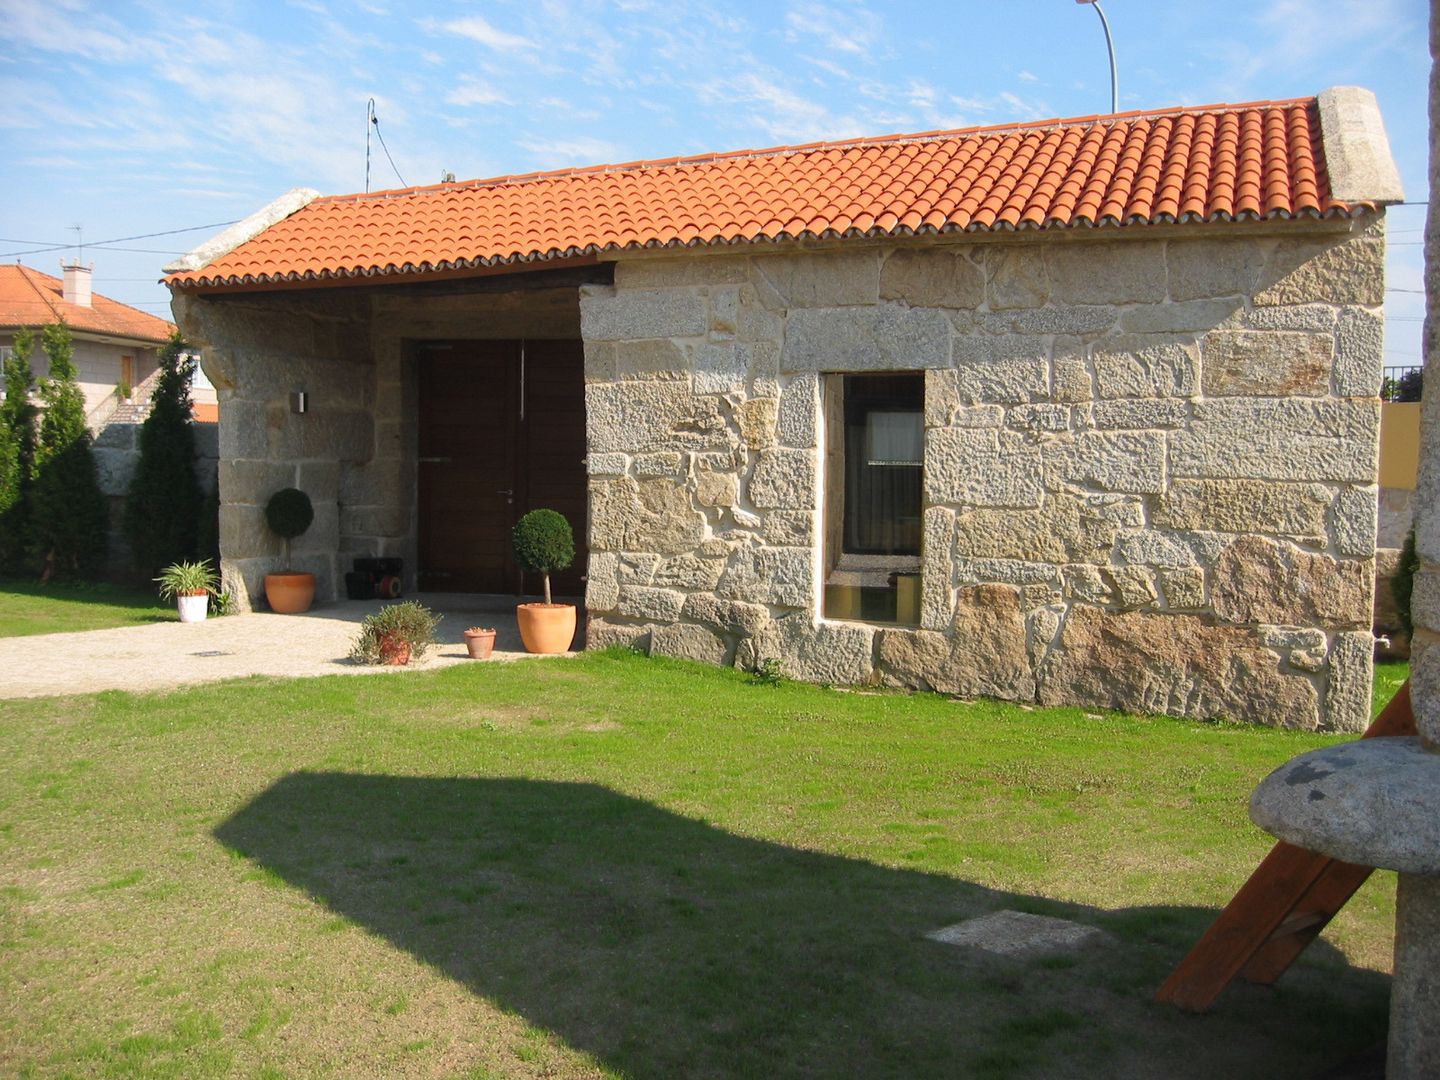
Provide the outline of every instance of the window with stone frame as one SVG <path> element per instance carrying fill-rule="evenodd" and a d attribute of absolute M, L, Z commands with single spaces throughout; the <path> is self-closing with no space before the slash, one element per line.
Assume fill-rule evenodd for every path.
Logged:
<path fill-rule="evenodd" d="M 924 374 L 904 373 L 830 375 L 825 378 L 826 444 L 824 617 L 834 619 L 918 626 L 922 527 Z"/>

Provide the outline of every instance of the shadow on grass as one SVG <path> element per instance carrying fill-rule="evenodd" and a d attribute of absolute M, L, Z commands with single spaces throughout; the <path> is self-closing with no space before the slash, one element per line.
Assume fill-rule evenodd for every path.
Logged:
<path fill-rule="evenodd" d="M 1109 912 L 1000 892 L 941 875 L 890 868 L 739 836 L 599 786 L 515 779 L 463 779 L 296 773 L 283 778 L 215 830 L 219 840 L 353 921 L 632 1080 L 685 1076 L 1300 1077 L 1383 1036 L 1388 978 L 1352 968 L 1321 943 L 1277 990 L 1237 987 L 1214 1014 L 1198 1019 L 1149 1002 L 1150 994 L 1215 914 L 1209 909 L 1151 908 Z M 925 940 L 930 930 L 1002 907 L 1058 915 L 1103 927 L 1112 937 L 1073 956 L 1015 960 Z"/>

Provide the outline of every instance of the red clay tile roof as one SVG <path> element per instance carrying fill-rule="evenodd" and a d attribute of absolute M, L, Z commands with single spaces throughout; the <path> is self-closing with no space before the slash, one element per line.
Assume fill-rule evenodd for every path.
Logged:
<path fill-rule="evenodd" d="M 85 307 L 64 301 L 62 280 L 24 265 L 0 265 L 0 328 L 38 327 L 62 320 L 74 331 L 105 335 L 145 342 L 161 343 L 167 341 L 176 328 L 171 323 L 110 299 L 98 293 L 92 293 L 92 307 Z"/>
<path fill-rule="evenodd" d="M 192 415 L 195 423 L 218 423 L 219 417 L 219 407 L 217 403 L 194 403 L 192 407 Z"/>
<path fill-rule="evenodd" d="M 672 248 L 805 238 L 905 236 L 928 233 L 1347 216 L 1375 207 L 1339 202 L 1330 195 L 1315 98 L 1305 98 L 888 137 L 608 166 L 318 199 L 200 270 L 175 273 L 165 280 L 173 287 L 259 284 L 470 269 L 646 248 Z"/>

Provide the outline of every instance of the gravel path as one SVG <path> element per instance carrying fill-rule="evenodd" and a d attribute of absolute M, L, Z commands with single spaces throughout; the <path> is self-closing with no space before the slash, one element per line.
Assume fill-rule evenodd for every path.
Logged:
<path fill-rule="evenodd" d="M 100 692 L 107 689 L 150 691 L 253 675 L 296 677 L 343 674 L 379 674 L 434 669 L 471 662 L 460 634 L 471 625 L 496 626 L 498 633 L 494 661 L 526 659 L 513 616 L 514 599 L 448 594 L 419 598 L 443 618 L 437 633 L 440 644 L 431 648 L 423 659 L 404 668 L 358 665 L 347 659 L 361 619 L 381 606 L 375 602 L 340 602 L 300 615 L 248 614 L 209 619 L 192 625 L 173 622 L 92 631 L 0 639 L 0 699 Z"/>

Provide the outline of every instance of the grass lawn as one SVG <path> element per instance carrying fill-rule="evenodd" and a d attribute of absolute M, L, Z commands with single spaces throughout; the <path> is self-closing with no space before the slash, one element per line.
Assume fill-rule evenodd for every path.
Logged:
<path fill-rule="evenodd" d="M 161 603 L 154 591 L 91 583 L 55 583 L 40 585 L 32 581 L 0 580 L 0 638 L 101 629 L 174 620 L 174 606 Z"/>
<path fill-rule="evenodd" d="M 1331 737 L 1225 725 L 755 683 L 736 672 L 619 654 L 366 677 L 240 681 L 174 693 L 0 702 L 0 1074 L 27 1077 L 631 1077 L 1303 1077 L 1384 1037 L 1394 875 L 1377 873 L 1276 989 L 1237 986 L 1204 1018 L 1152 1004 L 1149 997 L 1272 843 L 1245 816 L 1247 794 L 1271 768 Z M 1109 940 L 1071 957 L 1004 959 L 926 941 L 924 932 L 1002 907 L 1066 917 L 1104 929 Z"/>

